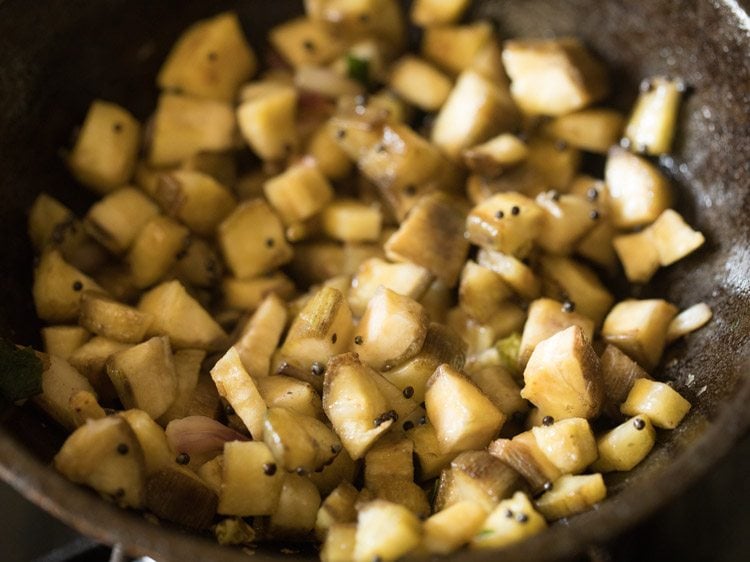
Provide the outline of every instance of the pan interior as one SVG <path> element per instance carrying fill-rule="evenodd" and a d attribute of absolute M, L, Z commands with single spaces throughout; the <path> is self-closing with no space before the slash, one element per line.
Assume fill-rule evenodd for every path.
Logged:
<path fill-rule="evenodd" d="M 677 185 L 677 208 L 708 238 L 705 247 L 682 262 L 660 272 L 649 286 L 636 289 L 639 297 L 663 295 L 682 308 L 704 300 L 714 309 L 715 319 L 708 327 L 672 347 L 655 377 L 672 382 L 695 406 L 680 429 L 664 434 L 659 448 L 637 469 L 612 482 L 614 492 L 624 490 L 597 513 L 587 514 L 545 537 L 520 546 L 515 552 L 540 560 L 573 552 L 587 540 L 604 537 L 663 502 L 707 468 L 747 425 L 750 414 L 742 405 L 750 385 L 745 377 L 750 355 L 750 175 L 750 39 L 736 12 L 736 3 L 715 1 L 561 0 L 487 0 L 474 3 L 471 15 L 496 20 L 501 37 L 575 35 L 581 37 L 612 68 L 616 106 L 627 109 L 642 77 L 663 74 L 683 77 L 691 88 L 681 111 L 679 135 L 673 154 L 659 162 Z M 0 234 L 5 246 L 0 258 L 0 334 L 23 344 L 39 343 L 30 292 L 33 255 L 26 236 L 26 212 L 35 196 L 44 189 L 80 213 L 93 200 L 74 184 L 63 165 L 60 150 L 94 98 L 116 101 L 145 120 L 153 109 L 157 93 L 152 80 L 170 46 L 189 22 L 225 9 L 236 9 L 254 46 L 261 49 L 267 28 L 302 11 L 301 2 L 227 2 L 116 0 L 101 2 L 50 0 L 33 4 L 12 0 L 0 3 L 0 192 Z M 124 541 L 133 552 L 161 553 L 164 560 L 194 551 L 231 560 L 232 551 L 219 551 L 206 541 L 150 526 L 132 514 L 122 513 L 60 479 L 36 459 L 46 461 L 54 450 L 54 436 L 31 410 L 16 408 L 3 411 L 0 456 L 3 474 L 49 510 L 106 542 Z M 464 553 L 456 559 L 483 559 L 483 554 Z"/>

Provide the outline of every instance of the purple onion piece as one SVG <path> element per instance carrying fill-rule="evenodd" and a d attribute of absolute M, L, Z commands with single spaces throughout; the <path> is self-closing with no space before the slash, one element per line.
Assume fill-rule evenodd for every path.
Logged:
<path fill-rule="evenodd" d="M 201 454 L 221 451 L 226 442 L 237 441 L 249 441 L 248 437 L 225 425 L 211 418 L 203 416 L 191 416 L 171 421 L 166 428 L 166 437 L 172 450 L 189 454 Z"/>

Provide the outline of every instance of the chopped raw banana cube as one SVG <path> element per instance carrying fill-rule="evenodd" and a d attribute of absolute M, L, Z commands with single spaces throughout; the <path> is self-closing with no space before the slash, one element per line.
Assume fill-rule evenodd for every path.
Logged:
<path fill-rule="evenodd" d="M 472 209 L 467 218 L 466 225 L 466 236 L 471 242 L 484 248 L 522 257 L 526 256 L 531 249 L 534 242 L 541 232 L 544 214 L 542 210 L 534 201 L 519 193 L 509 192 L 495 195 L 487 199 Z"/>
<path fill-rule="evenodd" d="M 94 101 L 90 107 L 83 125 L 68 160 L 72 172 L 80 182 L 100 193 L 106 193 L 122 186 L 128 182 L 133 174 L 141 139 L 141 127 L 139 122 L 126 110 L 112 103 L 101 101 Z"/>
<path fill-rule="evenodd" d="M 471 540 L 487 517 L 487 512 L 479 505 L 470 501 L 461 501 L 433 515 L 424 522 L 423 527 L 424 536 L 422 540 L 424 548 L 430 553 L 443 555 L 452 553 Z"/>
<path fill-rule="evenodd" d="M 690 228 L 679 214 L 673 210 L 668 209 L 663 212 L 649 228 L 654 245 L 661 265 L 666 266 L 673 264 L 702 246 L 705 240 L 703 234 Z"/>
<path fill-rule="evenodd" d="M 225 444 L 223 458 L 223 471 L 218 513 L 225 515 L 252 516 L 273 514 L 277 508 L 285 479 L 285 473 L 278 468 L 271 452 L 263 442 L 253 441 L 244 442 L 233 441 Z"/>
<path fill-rule="evenodd" d="M 584 471 L 590 464 L 596 460 L 598 455 L 596 442 L 588 421 L 582 418 L 567 418 L 548 425 L 543 425 L 532 428 L 532 432 L 540 449 L 546 456 L 562 473 L 577 474 Z"/>
<path fill-rule="evenodd" d="M 506 43 L 503 53 L 503 61 L 507 72 L 512 81 L 511 90 L 514 100 L 525 113 L 533 115 L 563 115 L 583 108 L 605 97 L 609 89 L 608 82 L 604 67 L 593 57 L 579 40 L 574 38 L 562 38 L 557 40 L 539 39 L 510 40 Z"/>
<path fill-rule="evenodd" d="M 425 27 L 450 24 L 458 20 L 469 5 L 469 0 L 418 0 L 412 5 L 411 14 L 411 19 L 414 24 Z"/>
<path fill-rule="evenodd" d="M 305 162 L 290 167 L 282 174 L 267 181 L 264 186 L 264 192 L 269 202 L 287 226 L 294 223 L 308 219 L 320 212 L 333 197 L 333 190 L 328 180 L 320 171 L 314 163 Z"/>
<path fill-rule="evenodd" d="M 406 508 L 397 504 L 382 500 L 375 500 L 362 507 L 359 511 L 353 560 L 357 562 L 372 562 L 376 557 L 385 562 L 395 561 L 418 546 L 421 540 L 422 528 L 418 517 Z"/>
<path fill-rule="evenodd" d="M 597 440 L 597 445 L 599 456 L 598 460 L 592 465 L 591 469 L 598 472 L 621 471 L 626 471 L 630 470 L 640 463 L 648 454 L 654 446 L 656 438 L 656 433 L 648 416 L 640 415 L 627 420 L 620 425 L 600 436 Z"/>
<path fill-rule="evenodd" d="M 650 371 L 656 366 L 661 358 L 666 342 L 666 336 L 669 325 L 678 312 L 675 306 L 661 299 L 651 299 L 649 300 L 628 300 L 618 303 L 607 316 L 602 327 L 602 337 L 608 343 L 615 345 L 635 360 L 644 368 Z"/>
<path fill-rule="evenodd" d="M 521 396 L 529 400 L 547 414 L 558 420 L 577 417 L 592 418 L 597 416 L 603 404 L 603 387 L 601 379 L 599 359 L 579 326 L 572 326 L 537 344 L 524 370 L 525 385 L 521 392 Z"/>
<path fill-rule="evenodd" d="M 589 510 L 593 505 L 604 500 L 607 492 L 602 475 L 597 473 L 588 475 L 564 475 L 553 483 L 552 489 L 541 496 L 535 503 L 537 509 L 549 520 L 554 520 L 572 516 L 578 513 Z"/>
<path fill-rule="evenodd" d="M 625 129 L 625 138 L 629 141 L 631 149 L 653 155 L 658 155 L 669 152 L 674 136 L 679 106 L 682 94 L 686 88 L 682 80 L 658 76 L 644 80 L 639 98 L 636 102 Z"/>
<path fill-rule="evenodd" d="M 155 167 L 172 166 L 187 158 L 204 151 L 215 152 L 230 150 L 235 146 L 235 120 L 234 111 L 231 104 L 213 100 L 195 98 L 165 92 L 160 96 L 154 120 L 153 131 L 149 155 L 149 163 Z"/>
<path fill-rule="evenodd" d="M 620 408 L 623 414 L 633 416 L 641 415 L 648 416 L 655 426 L 665 429 L 672 429 L 676 428 L 691 408 L 691 404 L 676 391 L 667 384 L 642 378 L 635 381 L 625 401 Z"/>
<path fill-rule="evenodd" d="M 500 502 L 483 523 L 470 543 L 470 547 L 474 549 L 494 548 L 501 548 L 525 539 L 542 531 L 547 527 L 544 517 L 537 511 L 524 493 L 518 491 L 512 498 Z"/>
<path fill-rule="evenodd" d="M 645 159 L 635 155 L 619 147 L 613 147 L 609 152 L 605 169 L 605 177 L 609 198 L 609 215 L 617 228 L 630 228 L 648 225 L 657 219 L 661 213 L 667 209 L 671 202 L 671 192 L 668 180 L 656 167 Z"/>
<path fill-rule="evenodd" d="M 506 418 L 470 379 L 445 363 L 438 368 L 427 384 L 425 400 L 428 417 L 435 428 L 441 452 L 455 452 L 485 447 L 501 428 Z"/>
<path fill-rule="evenodd" d="M 449 96 L 452 86 L 450 79 L 428 62 L 413 56 L 406 56 L 395 63 L 391 71 L 390 85 L 393 90 L 408 102 L 425 111 L 431 112 L 439 110 Z"/>
<path fill-rule="evenodd" d="M 459 159 L 463 150 L 485 141 L 501 133 L 512 131 L 519 119 L 517 110 L 507 90 L 501 86 L 489 80 L 474 70 L 466 70 L 459 75 L 455 85 L 437 116 L 432 132 L 431 139 L 446 155 L 455 160 Z"/>
<path fill-rule="evenodd" d="M 268 273 L 291 260 L 293 253 L 284 236 L 283 227 L 279 218 L 263 199 L 254 199 L 240 204 L 220 225 L 218 229 L 219 244 L 228 265 L 238 278 L 249 278 Z"/>
<path fill-rule="evenodd" d="M 424 57 L 455 76 L 470 67 L 486 45 L 492 41 L 493 32 L 492 25 L 486 21 L 479 21 L 466 25 L 449 25 L 431 26 L 424 30 L 422 42 L 422 53 Z"/>
<path fill-rule="evenodd" d="M 251 77 L 257 67 L 257 59 L 252 49 L 247 42 L 236 14 L 232 12 L 226 12 L 215 17 L 197 22 L 187 29 L 177 41 L 157 76 L 158 85 L 165 90 L 179 90 L 191 95 L 216 99 L 229 102 L 233 101 L 240 85 Z"/>

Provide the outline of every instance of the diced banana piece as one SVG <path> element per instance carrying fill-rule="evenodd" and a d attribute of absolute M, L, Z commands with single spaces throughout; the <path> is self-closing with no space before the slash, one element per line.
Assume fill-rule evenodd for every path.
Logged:
<path fill-rule="evenodd" d="M 676 391 L 667 384 L 650 380 L 644 378 L 636 380 L 625 401 L 620 408 L 623 414 L 631 416 L 643 415 L 648 416 L 655 426 L 665 429 L 675 429 L 691 408 L 691 404 Z"/>
<path fill-rule="evenodd" d="M 433 129 L 431 139 L 446 155 L 455 160 L 460 158 L 462 151 L 501 133 L 512 131 L 519 119 L 517 110 L 507 89 L 489 80 L 476 71 L 468 69 L 460 74 L 454 87 L 437 116 Z"/>
<path fill-rule="evenodd" d="M 356 354 L 348 353 L 332 357 L 329 361 L 326 369 L 323 396 L 323 407 L 343 445 L 354 460 L 361 458 L 372 445 L 394 422 L 394 416 L 390 414 L 387 401 L 372 378 L 378 374 L 360 362 Z"/>
<path fill-rule="evenodd" d="M 524 493 L 518 491 L 512 498 L 500 502 L 479 528 L 470 545 L 471 549 L 501 548 L 528 538 L 544 530 L 547 526 L 544 518 L 534 507 Z"/>
<path fill-rule="evenodd" d="M 597 446 L 600 458 L 590 467 L 596 472 L 625 471 L 631 470 L 645 458 L 654 446 L 656 438 L 656 432 L 647 415 L 640 415 L 627 420 L 620 425 L 600 436 L 597 440 Z"/>
<path fill-rule="evenodd" d="M 384 500 L 375 500 L 362 507 L 359 511 L 353 560 L 357 562 L 370 562 L 377 557 L 385 562 L 394 561 L 406 554 L 419 545 L 421 538 L 421 523 L 416 515 L 404 507 Z"/>
<path fill-rule="evenodd" d="M 596 442 L 590 426 L 587 420 L 580 418 L 568 418 L 549 425 L 543 425 L 532 428 L 532 432 L 540 449 L 547 457 L 562 473 L 577 474 L 584 471 L 589 465 L 597 459 L 598 454 Z"/>
<path fill-rule="evenodd" d="M 450 24 L 459 19 L 469 4 L 469 0 L 418 0 L 412 5 L 411 18 L 414 24 L 425 27 Z"/>
<path fill-rule="evenodd" d="M 662 266 L 668 266 L 688 255 L 703 245 L 705 238 L 703 234 L 690 228 L 679 214 L 673 210 L 668 209 L 663 212 L 649 228 L 653 242 L 659 257 L 659 261 Z"/>
<path fill-rule="evenodd" d="M 651 299 L 649 300 L 627 300 L 619 303 L 609 312 L 602 328 L 602 337 L 608 343 L 615 345 L 636 361 L 647 370 L 653 369 L 659 362 L 666 343 L 666 336 L 669 325 L 677 313 L 677 308 L 671 304 L 661 299 Z"/>
<path fill-rule="evenodd" d="M 577 38 L 562 38 L 557 40 L 541 39 L 524 39 L 507 41 L 503 53 L 503 61 L 507 72 L 512 81 L 511 90 L 514 100 L 525 113 L 533 115 L 563 115 L 583 108 L 603 98 L 608 93 L 609 87 L 604 66 L 592 56 Z"/>
<path fill-rule="evenodd" d="M 505 415 L 465 376 L 445 363 L 439 367 L 428 382 L 425 400 L 428 417 L 435 427 L 441 452 L 454 452 L 485 447 L 500 429 L 505 421 Z"/>
<path fill-rule="evenodd" d="M 234 441 L 226 443 L 224 447 L 222 484 L 218 508 L 218 513 L 225 515 L 251 516 L 262 515 L 270 515 L 276 511 L 286 476 L 277 465 L 271 452 L 263 442 L 251 441 L 246 442 Z"/>
<path fill-rule="evenodd" d="M 429 112 L 439 110 L 449 96 L 452 86 L 451 80 L 440 71 L 429 63 L 417 57 L 408 55 L 395 62 L 391 70 L 390 83 L 391 88 L 405 100 L 423 110 Z"/>
<path fill-rule="evenodd" d="M 646 160 L 619 147 L 613 147 L 609 152 L 605 169 L 605 178 L 609 196 L 609 212 L 614 225 L 620 228 L 629 228 L 648 225 L 657 219 L 661 213 L 667 209 L 671 202 L 671 192 L 668 180 L 656 167 Z"/>
<path fill-rule="evenodd" d="M 257 68 L 257 59 L 252 49 L 248 44 L 236 13 L 227 12 L 208 19 L 199 21 L 188 28 L 181 36 L 175 44 L 157 76 L 158 85 L 165 90 L 180 90 L 192 95 L 232 102 L 239 86 L 253 75 Z"/>
<path fill-rule="evenodd" d="M 675 131 L 677 116 L 682 93 L 685 91 L 685 85 L 682 81 L 659 76 L 644 80 L 639 98 L 636 102 L 625 129 L 625 136 L 633 150 L 653 155 L 659 155 L 670 151 Z"/>
<path fill-rule="evenodd" d="M 107 193 L 124 185 L 129 181 L 133 173 L 141 140 L 141 125 L 128 111 L 118 105 L 100 100 L 96 100 L 91 104 L 73 149 L 68 159 L 68 164 L 72 172 L 81 183 L 100 193 Z"/>
<path fill-rule="evenodd" d="M 601 379 L 599 359 L 579 326 L 572 326 L 537 344 L 524 370 L 525 385 L 521 392 L 521 396 L 529 400 L 547 414 L 559 420 L 567 418 L 583 417 L 589 419 L 598 416 L 603 404 L 603 387 Z"/>
<path fill-rule="evenodd" d="M 429 553 L 445 555 L 453 552 L 471 540 L 487 517 L 487 512 L 480 506 L 470 501 L 461 501 L 433 515 L 423 523 L 423 545 Z"/>
<path fill-rule="evenodd" d="M 604 500 L 606 496 L 606 488 L 601 473 L 586 475 L 564 475 L 553 483 L 552 489 L 541 496 L 535 503 L 537 508 L 547 519 L 552 520 L 568 517 L 589 509 L 595 504 Z"/>

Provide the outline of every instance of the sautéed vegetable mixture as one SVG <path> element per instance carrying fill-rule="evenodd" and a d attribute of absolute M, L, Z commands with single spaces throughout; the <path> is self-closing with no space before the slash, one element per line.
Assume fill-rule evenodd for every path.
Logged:
<path fill-rule="evenodd" d="M 617 279 L 637 285 L 699 248 L 705 240 L 671 207 L 673 186 L 649 158 L 669 152 L 684 83 L 666 75 L 645 79 L 629 116 L 602 104 L 611 92 L 606 67 L 576 38 L 500 40 L 489 21 L 461 23 L 467 0 L 417 0 L 407 16 L 395 0 L 307 0 L 305 14 L 272 28 L 261 63 L 234 13 L 223 13 L 187 28 L 155 77 L 161 91 L 153 115 L 142 124 L 125 108 L 105 100 L 93 101 L 66 160 L 74 177 L 101 197 L 81 219 L 47 193 L 39 196 L 29 214 L 29 232 L 38 255 L 32 294 L 43 329 L 44 354 L 5 346 L 5 363 L 24 365 L 12 400 L 28 397 L 71 433 L 53 462 L 59 472 L 116 503 L 196 531 L 212 533 L 221 544 L 253 546 L 265 540 L 320 541 L 323 561 L 389 561 L 405 555 L 448 554 L 462 548 L 498 548 L 523 540 L 606 499 L 605 473 L 630 470 L 649 454 L 658 432 L 676 428 L 691 406 L 671 385 L 659 380 L 664 347 L 708 322 L 712 311 L 702 303 L 682 311 L 664 299 L 615 298 Z M 417 50 L 407 49 L 407 20 L 422 29 Z"/>

